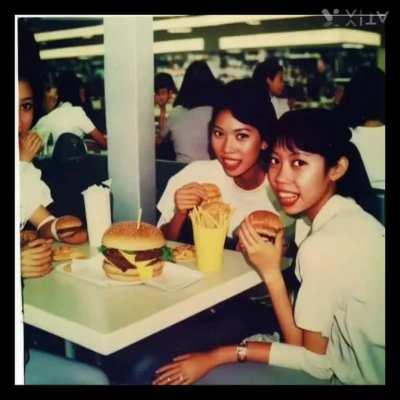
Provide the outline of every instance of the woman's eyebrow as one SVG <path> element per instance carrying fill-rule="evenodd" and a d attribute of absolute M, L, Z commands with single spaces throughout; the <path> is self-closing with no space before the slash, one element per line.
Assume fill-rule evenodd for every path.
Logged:
<path fill-rule="evenodd" d="M 222 127 L 216 124 L 214 124 L 213 123 L 212 128 L 218 128 L 216 129 L 224 130 Z"/>
<path fill-rule="evenodd" d="M 33 100 L 33 95 L 32 97 L 28 97 L 22 98 L 19 100 L 22 101 Z"/>
<path fill-rule="evenodd" d="M 249 131 L 251 131 L 251 129 L 247 127 L 244 127 L 240 128 L 234 129 L 234 132 Z"/>

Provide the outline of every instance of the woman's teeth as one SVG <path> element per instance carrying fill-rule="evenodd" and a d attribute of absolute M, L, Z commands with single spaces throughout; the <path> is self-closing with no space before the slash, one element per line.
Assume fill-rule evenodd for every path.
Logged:
<path fill-rule="evenodd" d="M 223 159 L 223 164 L 228 168 L 236 168 L 241 162 L 241 160 L 229 159 Z"/>
<path fill-rule="evenodd" d="M 278 196 L 282 205 L 287 206 L 293 205 L 297 200 L 298 199 L 298 195 L 293 193 L 287 192 L 278 192 Z"/>

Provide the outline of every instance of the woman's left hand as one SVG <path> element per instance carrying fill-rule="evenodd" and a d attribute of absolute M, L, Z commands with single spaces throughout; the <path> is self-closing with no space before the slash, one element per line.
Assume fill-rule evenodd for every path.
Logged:
<path fill-rule="evenodd" d="M 192 353 L 179 356 L 174 358 L 172 363 L 166 365 L 160 368 L 156 372 L 157 378 L 153 381 L 153 385 L 189 385 L 195 382 L 209 372 L 215 365 L 211 353 Z"/>
<path fill-rule="evenodd" d="M 281 265 L 283 237 L 284 233 L 282 230 L 277 233 L 274 244 L 270 242 L 265 242 L 253 227 L 250 222 L 248 216 L 242 223 L 239 230 L 239 239 L 242 252 L 257 269 L 261 275 L 265 277 L 271 274 L 281 271 Z"/>

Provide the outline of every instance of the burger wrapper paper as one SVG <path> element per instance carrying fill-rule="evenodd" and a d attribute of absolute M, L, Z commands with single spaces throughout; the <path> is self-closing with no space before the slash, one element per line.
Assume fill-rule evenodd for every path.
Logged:
<path fill-rule="evenodd" d="M 124 282 L 112 280 L 106 276 L 102 267 L 104 258 L 102 254 L 98 254 L 90 259 L 73 260 L 72 262 L 63 263 L 55 267 L 55 271 L 61 274 L 85 281 L 96 285 L 105 287 L 128 286 L 144 284 L 167 291 L 177 291 L 202 279 L 203 274 L 198 271 L 179 264 L 165 262 L 163 270 L 160 276 L 153 278 L 149 278 L 146 272 L 142 271 L 144 280 L 137 282 Z M 66 268 L 69 264 L 71 268 Z"/>

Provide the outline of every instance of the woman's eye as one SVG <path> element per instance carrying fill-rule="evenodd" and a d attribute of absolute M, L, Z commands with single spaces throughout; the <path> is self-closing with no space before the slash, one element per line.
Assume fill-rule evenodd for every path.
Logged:
<path fill-rule="evenodd" d="M 249 136 L 248 134 L 242 133 L 238 133 L 236 136 L 238 140 L 244 140 L 248 138 Z"/>
<path fill-rule="evenodd" d="M 221 131 L 217 130 L 213 130 L 212 134 L 214 135 L 212 136 L 219 137 L 223 136 L 223 133 Z"/>
<path fill-rule="evenodd" d="M 295 167 L 299 167 L 303 166 L 307 164 L 305 161 L 301 160 L 295 160 L 294 159 L 293 164 Z"/>
<path fill-rule="evenodd" d="M 33 108 L 33 104 L 31 103 L 24 103 L 22 104 L 21 105 L 21 109 L 26 112 L 29 111 L 31 111 Z"/>
<path fill-rule="evenodd" d="M 276 165 L 280 162 L 279 161 L 277 158 L 273 157 L 270 159 L 270 164 L 272 165 Z"/>

